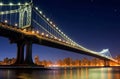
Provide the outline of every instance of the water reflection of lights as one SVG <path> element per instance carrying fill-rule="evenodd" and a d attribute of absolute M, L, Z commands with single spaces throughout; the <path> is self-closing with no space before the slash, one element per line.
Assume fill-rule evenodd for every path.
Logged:
<path fill-rule="evenodd" d="M 32 79 L 31 75 L 29 74 L 23 73 L 17 76 L 19 77 L 16 78 L 25 79 Z"/>
<path fill-rule="evenodd" d="M 118 68 L 75 68 L 69 69 L 71 68 L 67 69 L 69 68 L 65 69 L 61 69 L 49 70 L 32 70 L 28 71 L 24 70 L 20 71 L 21 70 L 0 70 L 0 79 L 120 79 L 120 69 Z"/>

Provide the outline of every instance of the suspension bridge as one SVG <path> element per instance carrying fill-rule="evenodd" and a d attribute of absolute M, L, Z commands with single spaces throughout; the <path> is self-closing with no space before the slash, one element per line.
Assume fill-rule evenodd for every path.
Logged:
<path fill-rule="evenodd" d="M 118 62 L 114 59 L 113 59 L 108 49 L 104 49 L 103 51 L 99 52 L 94 51 L 86 48 L 77 43 L 66 35 L 59 27 L 42 12 L 39 8 L 34 6 L 33 2 L 32 1 L 27 3 L 21 4 L 22 3 L 15 4 L 11 3 L 7 4 L 0 2 L 0 36 L 4 37 L 9 38 L 10 42 L 12 43 L 16 43 L 17 45 L 17 55 L 15 64 L 18 65 L 23 65 L 28 64 L 26 65 L 31 65 L 33 64 L 32 55 L 32 46 L 33 42 L 35 44 L 47 46 L 64 50 L 75 52 L 81 54 L 83 54 L 95 57 L 100 58 L 106 61 L 107 61 L 111 60 L 109 61 Z M 26 56 L 24 60 L 24 48 L 26 44 Z"/>

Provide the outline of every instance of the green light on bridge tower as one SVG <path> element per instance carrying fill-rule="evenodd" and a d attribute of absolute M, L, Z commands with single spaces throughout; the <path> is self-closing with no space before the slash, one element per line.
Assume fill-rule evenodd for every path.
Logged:
<path fill-rule="evenodd" d="M 20 6 L 19 11 L 19 27 L 21 28 L 30 27 L 31 26 L 31 22 L 32 10 L 32 3 L 28 3 L 27 5 Z M 25 17 L 25 16 L 25 12 L 27 16 L 26 17 L 26 21 L 25 26 L 23 21 Z"/>

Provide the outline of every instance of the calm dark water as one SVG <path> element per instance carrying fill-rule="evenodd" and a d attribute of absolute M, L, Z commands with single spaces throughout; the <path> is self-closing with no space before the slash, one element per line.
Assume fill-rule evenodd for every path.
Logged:
<path fill-rule="evenodd" d="M 68 69 L 52 70 L 17 70 L 19 69 L 14 70 L 10 69 L 11 70 L 7 69 L 0 69 L 0 79 L 120 79 L 120 68 L 77 68 L 75 69 Z"/>

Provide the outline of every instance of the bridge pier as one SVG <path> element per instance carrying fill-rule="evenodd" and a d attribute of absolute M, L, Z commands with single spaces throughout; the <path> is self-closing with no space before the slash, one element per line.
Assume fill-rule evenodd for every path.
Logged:
<path fill-rule="evenodd" d="M 29 65 L 33 65 L 34 64 L 32 58 L 32 42 L 30 41 L 28 42 L 26 42 L 26 55 L 25 59 L 24 64 Z"/>
<path fill-rule="evenodd" d="M 20 65 L 24 63 L 24 44 L 25 46 L 24 42 L 18 42 L 17 45 L 17 56 L 15 64 L 18 65 Z"/>
<path fill-rule="evenodd" d="M 33 63 L 32 56 L 32 42 L 30 41 L 19 40 L 21 41 L 17 42 L 17 55 L 15 63 L 12 65 L 19 65 L 17 66 L 21 65 L 23 66 L 30 65 L 36 65 Z M 24 48 L 26 44 L 26 51 L 25 53 L 26 55 L 24 60 Z"/>
<path fill-rule="evenodd" d="M 110 64 L 109 60 L 104 60 L 104 67 L 109 67 L 110 65 Z"/>

